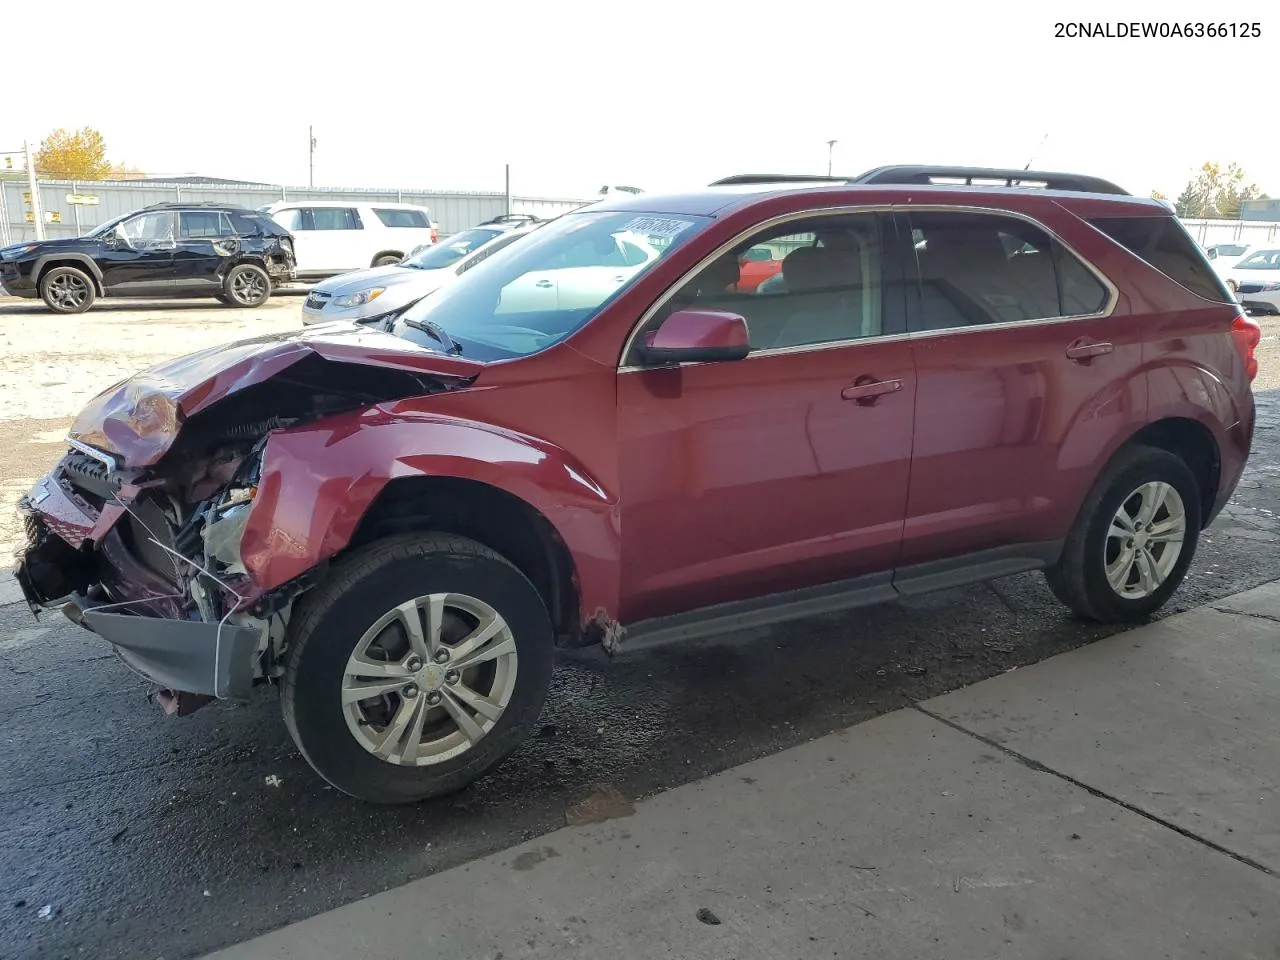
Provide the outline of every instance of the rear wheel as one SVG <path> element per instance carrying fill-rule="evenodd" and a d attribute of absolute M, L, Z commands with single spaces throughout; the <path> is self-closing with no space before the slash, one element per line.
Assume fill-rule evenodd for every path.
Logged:
<path fill-rule="evenodd" d="M 232 306 L 249 308 L 261 306 L 269 299 L 271 292 L 271 281 L 265 270 L 255 264 L 240 264 L 231 270 L 224 281 L 223 294 L 226 298 L 225 302 Z"/>
<path fill-rule="evenodd" d="M 1079 615 L 1103 622 L 1135 622 L 1150 616 L 1166 602 L 1180 584 L 1193 557 L 1201 525 L 1201 494 L 1194 475 L 1182 459 L 1164 450 L 1137 445 L 1120 453 L 1091 493 L 1065 545 L 1059 563 L 1045 573 L 1055 595 Z"/>
<path fill-rule="evenodd" d="M 534 728 L 550 683 L 554 653 L 550 620 L 540 596 L 525 576 L 499 555 L 478 543 L 456 536 L 391 537 L 350 555 L 324 584 L 308 595 L 290 627 L 290 658 L 283 684 L 283 714 L 294 740 L 309 763 L 334 787 L 359 798 L 378 803 L 409 803 L 459 790 L 498 764 Z"/>
<path fill-rule="evenodd" d="M 41 278 L 39 286 L 41 296 L 46 305 L 55 312 L 63 314 L 81 313 L 89 309 L 96 299 L 96 291 L 94 283 L 90 276 L 78 268 L 66 266 L 58 266 L 50 269 Z"/>
<path fill-rule="evenodd" d="M 402 254 L 388 253 L 386 254 L 381 254 L 374 259 L 373 266 L 378 267 L 398 264 L 403 258 Z"/>

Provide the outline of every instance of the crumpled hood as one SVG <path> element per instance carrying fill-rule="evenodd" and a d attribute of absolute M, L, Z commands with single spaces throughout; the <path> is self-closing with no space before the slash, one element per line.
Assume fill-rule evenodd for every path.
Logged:
<path fill-rule="evenodd" d="M 366 328 L 326 326 L 264 336 L 215 347 L 151 367 L 111 387 L 92 400 L 74 420 L 68 436 L 104 452 L 119 455 L 130 468 L 154 465 L 174 443 L 186 419 L 241 391 L 269 380 L 312 355 L 337 364 L 387 368 L 459 385 L 477 377 L 485 364 L 437 353 L 387 333 Z M 262 410 L 264 419 L 276 411 Z"/>

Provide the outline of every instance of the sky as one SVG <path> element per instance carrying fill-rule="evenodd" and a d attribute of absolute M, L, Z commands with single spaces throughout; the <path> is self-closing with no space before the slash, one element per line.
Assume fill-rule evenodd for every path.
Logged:
<path fill-rule="evenodd" d="M 852 175 L 886 163 L 921 163 L 1032 167 L 1100 175 L 1139 195 L 1157 188 L 1175 197 L 1203 161 L 1238 162 L 1267 193 L 1280 196 L 1280 145 L 1267 95 L 1255 100 L 1254 84 L 1269 88 L 1269 62 L 1280 60 L 1280 14 L 1267 12 L 1273 3 L 938 3 L 866 4 L 739 0 L 623 3 L 544 0 L 375 5 L 336 1 L 200 4 L 65 0 L 4 21 L 7 38 L 1 59 L 8 95 L 0 119 L 0 151 L 63 127 L 94 126 L 106 136 L 109 158 L 158 174 L 196 174 L 300 185 L 308 182 L 308 125 L 314 127 L 316 185 L 501 191 L 507 163 L 515 195 L 585 199 L 605 184 L 635 185 L 651 191 L 697 187 L 734 172 L 827 173 L 829 149 L 834 172 Z M 1261 24 L 1261 38 L 1073 39 L 1054 37 L 1057 20 Z M 16 36 L 24 22 L 33 29 L 28 43 Z"/>

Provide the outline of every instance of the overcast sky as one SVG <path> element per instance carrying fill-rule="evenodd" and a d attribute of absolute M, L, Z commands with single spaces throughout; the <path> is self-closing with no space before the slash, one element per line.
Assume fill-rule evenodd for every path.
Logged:
<path fill-rule="evenodd" d="M 507 162 L 516 194 L 584 198 L 606 183 L 661 189 L 698 185 L 734 172 L 827 172 L 828 140 L 835 139 L 834 172 L 853 174 L 880 164 L 914 162 L 1025 166 L 1100 174 L 1139 194 L 1158 188 L 1175 195 L 1204 160 L 1237 161 L 1271 195 L 1280 195 L 1280 138 L 1275 129 L 1274 64 L 1280 61 L 1280 15 L 1265 12 L 1273 3 L 945 3 L 817 3 L 804 0 L 640 2 L 545 0 L 405 4 L 273 2 L 200 4 L 61 0 L 5 16 L 5 107 L 0 113 L 0 151 L 57 127 L 96 126 L 106 137 L 110 157 L 158 174 L 191 173 L 303 185 L 308 177 L 308 123 L 316 127 L 316 184 L 501 190 Z M 1056 39 L 1055 20 L 1262 23 L 1261 39 Z"/>

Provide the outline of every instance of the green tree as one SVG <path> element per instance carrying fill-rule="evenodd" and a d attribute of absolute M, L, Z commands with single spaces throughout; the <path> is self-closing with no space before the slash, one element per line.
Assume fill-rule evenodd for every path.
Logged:
<path fill-rule="evenodd" d="M 1230 163 L 1225 167 L 1215 162 L 1205 162 L 1184 189 L 1175 204 L 1178 216 L 1186 218 L 1227 219 L 1239 219 L 1243 201 L 1254 199 L 1267 199 L 1256 183 L 1248 182 L 1244 171 L 1237 163 Z"/>
<path fill-rule="evenodd" d="M 84 180 L 102 180 L 110 173 L 111 165 L 107 160 L 105 141 L 101 133 L 89 127 L 74 132 L 61 128 L 54 131 L 43 140 L 35 154 L 35 167 L 40 176 L 51 179 Z"/>

